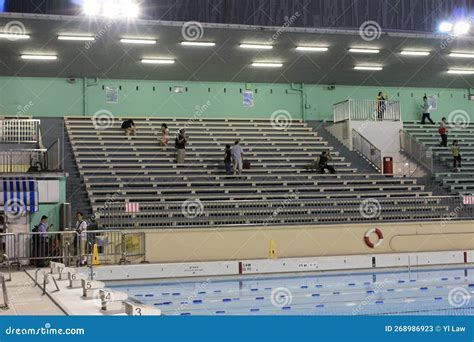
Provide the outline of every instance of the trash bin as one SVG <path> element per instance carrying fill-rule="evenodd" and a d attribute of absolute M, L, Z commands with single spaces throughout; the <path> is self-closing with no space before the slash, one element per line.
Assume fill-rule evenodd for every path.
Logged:
<path fill-rule="evenodd" d="M 383 160 L 383 173 L 386 174 L 393 174 L 393 158 L 391 157 L 384 157 Z"/>

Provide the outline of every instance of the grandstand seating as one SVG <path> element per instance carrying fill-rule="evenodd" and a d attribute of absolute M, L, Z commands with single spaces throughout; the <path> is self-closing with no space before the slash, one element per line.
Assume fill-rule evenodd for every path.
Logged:
<path fill-rule="evenodd" d="M 392 220 L 441 217 L 446 207 L 414 179 L 389 177 L 379 174 L 361 174 L 309 127 L 303 121 L 293 121 L 290 127 L 282 129 L 273 127 L 269 120 L 185 119 L 133 118 L 138 128 L 138 135 L 126 137 L 120 130 L 121 119 L 117 119 L 105 128 L 95 126 L 91 117 L 67 117 L 66 125 L 80 173 L 85 183 L 94 211 L 107 207 L 113 207 L 112 202 L 121 204 L 125 201 L 140 202 L 140 213 L 125 215 L 122 208 L 117 214 L 123 220 L 98 222 L 101 227 L 121 227 L 140 226 L 144 227 L 235 224 L 344 222 L 362 219 L 359 208 L 361 200 L 369 198 L 377 198 L 382 206 L 384 219 Z M 163 122 L 167 123 L 172 135 L 181 127 L 186 127 L 189 138 L 186 161 L 182 166 L 175 163 L 173 141 L 167 149 L 160 147 L 158 141 L 161 136 L 160 127 Z M 225 144 L 232 144 L 235 139 L 240 139 L 244 152 L 244 158 L 251 161 L 251 168 L 238 177 L 225 175 L 223 163 L 223 152 Z M 325 150 L 331 150 L 337 174 L 318 174 L 305 168 Z M 204 209 L 199 217 L 189 218 L 181 211 L 181 203 L 188 200 L 199 200 Z M 271 216 L 278 207 L 278 217 Z"/>
<path fill-rule="evenodd" d="M 426 146 L 431 148 L 435 158 L 441 165 L 445 167 L 446 171 L 441 170 L 435 173 L 436 179 L 453 194 L 465 194 L 474 192 L 474 125 L 454 126 L 448 128 L 448 147 L 439 147 L 440 139 L 438 131 L 438 125 L 421 125 L 417 123 L 405 123 L 404 130 Z M 462 168 L 455 170 L 452 167 L 452 156 L 450 148 L 451 142 L 457 139 L 461 148 L 462 160 Z"/>

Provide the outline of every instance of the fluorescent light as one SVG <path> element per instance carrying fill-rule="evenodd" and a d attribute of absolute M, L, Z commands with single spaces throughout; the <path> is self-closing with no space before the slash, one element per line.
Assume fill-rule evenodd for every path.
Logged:
<path fill-rule="evenodd" d="M 302 51 L 306 51 L 323 52 L 328 50 L 328 48 L 326 47 L 321 47 L 303 46 L 297 46 L 296 49 Z"/>
<path fill-rule="evenodd" d="M 146 44 L 151 45 L 156 44 L 157 41 L 152 39 L 135 39 L 123 38 L 119 40 L 121 43 L 132 44 Z"/>
<path fill-rule="evenodd" d="M 354 69 L 357 70 L 365 70 L 380 71 L 384 69 L 380 66 L 354 66 Z"/>
<path fill-rule="evenodd" d="M 55 55 L 30 55 L 24 54 L 26 55 L 21 55 L 22 60 L 23 59 L 34 60 L 56 60 L 57 58 L 57 56 Z"/>
<path fill-rule="evenodd" d="M 239 45 L 241 48 L 254 49 L 272 49 L 273 47 L 272 45 L 254 44 L 248 44 L 244 43 Z"/>
<path fill-rule="evenodd" d="M 474 70 L 458 69 L 450 69 L 449 68 L 448 73 L 453 74 L 474 74 Z"/>
<path fill-rule="evenodd" d="M 453 24 L 449 22 L 442 22 L 439 26 L 439 28 L 438 28 L 440 32 L 447 33 L 451 32 L 451 31 L 453 28 Z"/>
<path fill-rule="evenodd" d="M 470 25 L 469 22 L 465 21 L 460 21 L 456 23 L 455 22 L 453 29 L 455 35 L 463 35 L 468 33 L 470 29 Z"/>
<path fill-rule="evenodd" d="M 449 53 L 450 58 L 451 57 L 464 58 L 474 58 L 474 53 L 462 53 L 453 52 Z"/>
<path fill-rule="evenodd" d="M 356 48 L 351 48 L 350 47 L 349 52 L 358 53 L 366 53 L 377 54 L 381 51 L 378 49 L 374 49 Z"/>
<path fill-rule="evenodd" d="M 182 41 L 181 43 L 182 45 L 193 46 L 214 46 L 217 44 L 214 42 L 208 42 L 190 41 Z"/>
<path fill-rule="evenodd" d="M 76 36 L 60 35 L 59 37 L 58 35 L 58 40 L 62 40 L 79 41 L 94 41 L 95 39 L 95 37 L 91 36 Z"/>
<path fill-rule="evenodd" d="M 22 34 L 4 33 L 0 33 L 0 38 L 13 39 L 11 40 L 22 39 L 29 39 L 30 37 L 30 35 Z"/>
<path fill-rule="evenodd" d="M 261 67 L 274 68 L 278 68 L 283 66 L 283 64 L 282 63 L 278 63 L 262 62 L 253 62 L 251 65 L 254 67 Z"/>
<path fill-rule="evenodd" d="M 403 50 L 399 53 L 402 55 L 420 56 L 427 56 L 431 53 L 428 51 L 423 51 L 407 50 Z"/>
<path fill-rule="evenodd" d="M 175 60 L 173 59 L 155 59 L 145 58 L 141 60 L 142 63 L 149 64 L 174 64 L 175 62 Z"/>

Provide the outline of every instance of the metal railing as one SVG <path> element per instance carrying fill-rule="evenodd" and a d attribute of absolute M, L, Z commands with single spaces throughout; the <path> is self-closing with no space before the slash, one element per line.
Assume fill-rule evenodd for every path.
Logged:
<path fill-rule="evenodd" d="M 0 172 L 7 173 L 22 173 L 32 171 L 33 169 L 41 171 L 45 168 L 45 163 L 46 149 L 23 149 L 19 150 L 15 149 L 11 149 L 6 151 L 0 151 Z"/>
<path fill-rule="evenodd" d="M 46 161 L 45 165 L 45 169 L 49 171 L 58 171 L 62 170 L 61 156 L 61 152 L 60 139 L 57 139 L 55 142 L 48 147 L 45 156 L 46 156 L 45 161 Z"/>
<path fill-rule="evenodd" d="M 39 130 L 40 120 L 28 119 L 4 119 L 0 121 L 0 142 L 23 143 L 37 143 L 39 140 Z"/>
<path fill-rule="evenodd" d="M 376 121 L 401 121 L 401 110 L 399 101 L 385 100 L 381 101 L 377 100 L 365 100 L 350 99 L 333 104 L 333 119 L 334 123 L 349 120 Z"/>
<path fill-rule="evenodd" d="M 422 143 L 418 141 L 408 133 L 404 130 L 400 130 L 400 147 L 401 151 L 405 153 L 409 157 L 422 166 L 431 174 L 433 173 L 433 151 Z"/>
<path fill-rule="evenodd" d="M 374 167 L 377 171 L 382 172 L 382 156 L 381 151 L 359 132 L 352 128 L 352 148 L 356 151 Z"/>
<path fill-rule="evenodd" d="M 5 309 L 8 309 L 9 305 L 9 302 L 7 288 L 6 284 L 5 275 L 4 274 L 0 272 L 0 280 L 2 289 L 3 299 L 3 304 L 1 307 Z"/>
<path fill-rule="evenodd" d="M 199 215 L 192 217 L 186 217 L 186 213 L 182 210 L 183 202 L 145 202 L 140 204 L 140 212 L 134 213 L 127 213 L 124 209 L 124 203 L 111 203 L 98 220 L 98 225 L 104 229 L 123 229 L 130 232 L 134 229 L 140 230 L 147 229 L 170 229 L 182 227 L 248 226 L 306 224 L 336 224 L 352 222 L 396 222 L 470 220 L 474 220 L 474 205 L 464 204 L 462 197 L 457 196 L 385 197 L 375 193 L 364 198 L 345 199 L 340 198 L 315 200 L 290 199 L 266 201 L 237 201 L 226 203 L 216 201 L 200 202 Z"/>
<path fill-rule="evenodd" d="M 44 233 L 40 232 L 22 233 L 17 233 L 17 258 L 20 264 L 30 263 L 31 264 L 42 267 L 47 265 L 50 261 L 57 261 L 68 265 L 77 263 L 77 257 L 79 249 L 79 241 L 78 234 L 74 231 L 63 231 L 61 232 L 50 232 Z"/>

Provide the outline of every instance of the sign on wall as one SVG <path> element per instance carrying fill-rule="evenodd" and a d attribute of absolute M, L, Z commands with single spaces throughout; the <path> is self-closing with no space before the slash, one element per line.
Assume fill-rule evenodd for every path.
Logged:
<path fill-rule="evenodd" d="M 106 98 L 106 103 L 117 104 L 118 102 L 118 91 L 117 87 L 114 87 L 106 86 L 105 90 Z"/>
<path fill-rule="evenodd" d="M 437 96 L 436 96 L 432 95 L 434 96 L 429 96 L 428 99 L 428 103 L 431 110 L 437 110 Z"/>
<path fill-rule="evenodd" d="M 254 105 L 254 96 L 253 91 L 244 91 L 243 94 L 243 106 L 246 107 L 253 107 Z"/>

